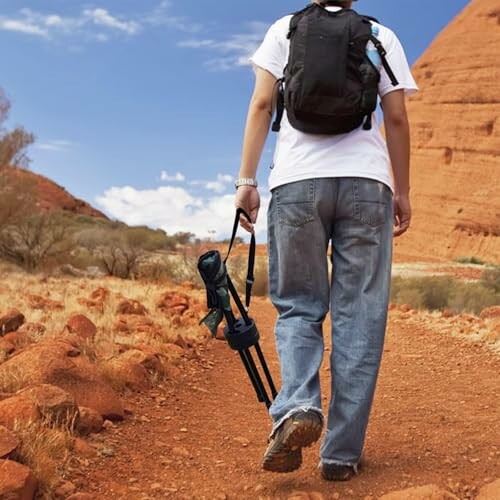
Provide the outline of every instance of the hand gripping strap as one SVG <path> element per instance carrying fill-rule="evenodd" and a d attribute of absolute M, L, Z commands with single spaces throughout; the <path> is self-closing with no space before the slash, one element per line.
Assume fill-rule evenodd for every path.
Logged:
<path fill-rule="evenodd" d="M 251 293 L 254 281 L 254 270 L 256 246 L 255 234 L 253 232 L 251 236 L 249 255 L 248 258 L 248 267 L 246 281 L 246 291 L 245 302 L 247 309 L 250 305 Z M 251 219 L 244 209 L 238 207 L 236 214 L 231 238 L 227 254 L 224 260 L 224 265 L 226 263 L 234 243 L 240 220 L 240 215 L 242 215 L 246 218 L 248 222 L 252 223 Z"/>

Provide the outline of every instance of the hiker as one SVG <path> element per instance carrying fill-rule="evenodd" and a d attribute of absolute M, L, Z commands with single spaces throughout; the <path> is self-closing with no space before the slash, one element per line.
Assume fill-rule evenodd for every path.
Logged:
<path fill-rule="evenodd" d="M 260 200 L 256 179 L 257 168 L 269 130 L 276 101 L 278 110 L 273 128 L 279 131 L 268 185 L 272 194 L 268 212 L 268 233 L 270 297 L 279 314 L 275 330 L 277 350 L 280 358 L 282 387 L 270 410 L 273 426 L 262 468 L 276 472 L 291 472 L 302 464 L 301 448 L 309 446 L 320 438 L 324 422 L 322 411 L 319 372 L 324 352 L 322 325 L 329 308 L 332 322 L 331 393 L 326 430 L 320 450 L 320 466 L 322 477 L 327 480 L 348 480 L 358 471 L 383 348 L 388 306 L 392 253 L 392 238 L 408 230 L 411 219 L 409 175 L 410 141 L 405 96 L 418 90 L 402 47 L 394 33 L 379 23 L 359 16 L 351 9 L 353 1 L 315 1 L 295 17 L 286 16 L 274 23 L 251 60 L 256 72 L 256 82 L 248 113 L 235 204 L 250 214 L 252 224 L 242 217 L 240 224 L 251 233 L 259 211 Z M 377 95 L 381 99 L 387 144 L 382 137 L 376 115 Z M 330 240 L 332 244 L 332 274 L 330 283 L 327 263 Z"/>

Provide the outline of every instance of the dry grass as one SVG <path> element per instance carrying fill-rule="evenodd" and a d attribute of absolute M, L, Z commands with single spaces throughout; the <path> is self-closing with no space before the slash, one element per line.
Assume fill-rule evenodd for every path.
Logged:
<path fill-rule="evenodd" d="M 95 344 L 97 350 L 100 343 L 123 342 L 134 344 L 138 339 L 143 343 L 145 338 L 135 339 L 133 335 L 122 335 L 115 333 L 113 328 L 116 317 L 116 310 L 119 303 L 124 298 L 138 300 L 148 309 L 151 319 L 162 328 L 160 338 L 151 339 L 152 345 L 175 341 L 180 329 L 172 325 L 170 318 L 155 309 L 160 297 L 165 291 L 175 289 L 176 285 L 165 283 L 151 283 L 110 278 L 97 279 L 45 277 L 41 275 L 28 275 L 8 265 L 0 264 L 0 273 L 4 278 L 0 288 L 0 301 L 3 310 L 14 307 L 20 310 L 26 317 L 26 322 L 41 323 L 46 327 L 46 331 L 35 340 L 59 335 L 70 316 L 78 313 L 86 315 L 98 327 Z M 91 292 L 99 287 L 108 288 L 111 293 L 105 304 L 102 312 L 85 307 L 78 302 L 78 298 L 88 298 Z M 62 303 L 64 308 L 60 310 L 45 311 L 32 308 L 27 297 L 28 293 L 42 296 Z M 194 339 L 199 338 L 200 328 L 187 328 L 182 330 L 183 336 Z M 193 294 L 204 300 L 204 291 L 194 289 Z"/>
<path fill-rule="evenodd" d="M 13 393 L 25 387 L 26 383 L 26 378 L 23 370 L 19 369 L 16 365 L 11 365 L 8 370 L 3 370 L 0 374 L 0 392 L 9 393 Z"/>
<path fill-rule="evenodd" d="M 17 461 L 26 465 L 31 469 L 38 482 L 37 496 L 43 498 L 53 498 L 52 492 L 61 480 L 65 463 L 69 456 L 73 435 L 72 423 L 62 427 L 56 427 L 45 421 L 40 422 L 22 423 L 16 422 L 14 429 L 15 434 L 20 438 L 21 444 L 17 450 L 14 457 Z"/>

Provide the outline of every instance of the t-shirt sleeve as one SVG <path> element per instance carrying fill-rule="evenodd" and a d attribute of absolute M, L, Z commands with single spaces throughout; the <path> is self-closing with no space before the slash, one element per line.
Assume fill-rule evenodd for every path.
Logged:
<path fill-rule="evenodd" d="M 411 72 L 404 50 L 397 36 L 390 30 L 385 27 L 385 36 L 382 42 L 387 53 L 386 58 L 389 65 L 396 77 L 399 83 L 397 86 L 393 86 L 386 70 L 382 67 L 381 74 L 381 80 L 379 86 L 379 95 L 382 97 L 390 92 L 403 89 L 406 95 L 411 95 L 418 91 L 418 87 Z"/>
<path fill-rule="evenodd" d="M 286 48 L 281 31 L 282 26 L 280 20 L 270 27 L 262 43 L 250 59 L 250 61 L 254 68 L 258 67 L 268 71 L 278 79 L 282 78 L 286 61 Z"/>

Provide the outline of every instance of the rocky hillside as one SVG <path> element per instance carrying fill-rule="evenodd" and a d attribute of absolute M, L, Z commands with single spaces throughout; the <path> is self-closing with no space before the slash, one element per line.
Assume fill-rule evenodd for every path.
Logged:
<path fill-rule="evenodd" d="M 41 212 L 45 212 L 57 210 L 62 210 L 80 215 L 86 215 L 100 218 L 107 219 L 106 215 L 93 207 L 88 203 L 73 196 L 63 187 L 57 184 L 53 181 L 41 175 L 28 170 L 18 170 L 16 174 L 25 178 L 29 184 L 34 186 L 36 204 Z"/>
<path fill-rule="evenodd" d="M 491 262 L 500 262 L 500 198 L 498 194 L 500 183 L 500 91 L 498 85 L 500 74 L 498 51 L 500 44 L 500 0 L 473 0 L 448 26 L 436 39 L 414 66 L 414 75 L 422 90 L 410 100 L 408 108 L 412 125 L 412 192 L 414 207 L 413 230 L 396 242 L 396 258 L 400 261 L 409 260 L 443 260 L 466 256 L 475 256 Z"/>

